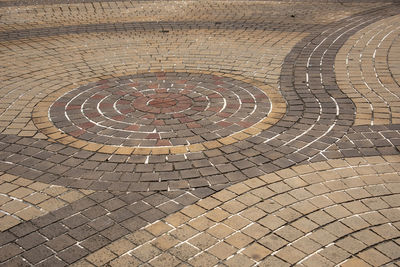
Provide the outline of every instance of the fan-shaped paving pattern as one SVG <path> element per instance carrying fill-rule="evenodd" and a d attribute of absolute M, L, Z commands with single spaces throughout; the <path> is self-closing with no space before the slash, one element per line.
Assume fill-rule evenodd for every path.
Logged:
<path fill-rule="evenodd" d="M 397 263 L 399 256 L 399 166 L 400 126 L 396 122 L 396 103 L 381 90 L 398 82 L 398 3 L 364 0 L 350 1 L 184 1 L 92 1 L 38 0 L 28 7 L 24 1 L 1 1 L 0 61 L 2 74 L 0 80 L 0 189 L 5 207 L 2 212 L 13 211 L 0 218 L 7 223 L 0 234 L 0 264 L 22 266 L 93 265 L 97 266 L 174 265 L 205 266 L 213 265 L 318 266 L 364 264 L 375 265 Z M 371 116 L 358 127 L 363 111 L 358 103 L 379 95 L 391 110 L 375 108 Z M 346 81 L 359 86 L 358 69 L 369 86 L 370 92 L 363 97 L 347 92 Z M 33 207 L 46 214 L 20 213 Z M 361 63 L 345 59 L 356 58 L 362 48 Z M 24 205 L 14 205 L 19 198 Z M 377 76 L 370 75 L 373 68 Z"/>
<path fill-rule="evenodd" d="M 232 267 L 242 263 L 246 266 L 257 264 L 261 266 L 288 266 L 296 264 L 307 266 L 333 266 L 345 263 L 354 255 L 372 266 L 377 266 L 397 261 L 400 256 L 400 245 L 398 241 L 400 234 L 400 156 L 350 158 L 303 165 L 282 170 L 272 174 L 261 176 L 227 188 L 155 223 L 151 224 L 124 238 L 124 242 L 135 247 L 116 259 L 116 254 L 112 258 L 115 265 L 130 262 L 136 265 L 147 262 L 154 265 L 165 260 L 176 266 L 182 261 L 198 267 L 206 262 L 210 265 L 222 263 Z M 101 252 L 114 254 L 107 248 L 85 258 L 93 264 L 97 264 Z"/>

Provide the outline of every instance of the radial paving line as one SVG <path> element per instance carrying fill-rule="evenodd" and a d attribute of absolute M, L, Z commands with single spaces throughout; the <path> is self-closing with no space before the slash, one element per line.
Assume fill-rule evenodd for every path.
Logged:
<path fill-rule="evenodd" d="M 0 205 L 5 224 L 0 233 L 0 264 L 7 266 L 119 266 L 130 265 L 247 266 L 335 266 L 396 264 L 400 256 L 399 166 L 400 126 L 396 124 L 394 112 L 377 126 L 379 109 L 359 127 L 359 103 L 342 81 L 357 85 L 360 80 L 395 112 L 398 81 L 397 39 L 398 4 L 358 1 L 335 3 L 256 1 L 172 1 L 160 2 L 144 1 L 53 3 L 45 5 L 47 0 L 40 5 L 13 7 L 25 3 L 6 1 L 1 8 L 0 59 L 3 65 L 0 92 Z M 360 65 L 346 65 L 342 59 L 353 57 L 357 47 L 366 44 Z M 353 69 L 377 72 L 376 76 L 362 75 L 355 83 Z M 366 94 L 371 104 L 378 98 Z"/>

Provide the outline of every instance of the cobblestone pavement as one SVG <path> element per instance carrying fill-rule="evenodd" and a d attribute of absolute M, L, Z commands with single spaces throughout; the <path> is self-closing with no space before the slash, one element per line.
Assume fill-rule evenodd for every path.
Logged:
<path fill-rule="evenodd" d="M 7 266 L 314 266 L 400 266 L 400 5 L 398 1 L 347 0 L 216 1 L 0 0 L 0 266 Z"/>

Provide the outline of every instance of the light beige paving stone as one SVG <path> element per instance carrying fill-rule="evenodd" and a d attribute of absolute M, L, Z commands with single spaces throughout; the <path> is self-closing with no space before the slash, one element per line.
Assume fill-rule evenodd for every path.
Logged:
<path fill-rule="evenodd" d="M 390 258 L 386 257 L 386 256 L 375 249 L 371 248 L 371 249 L 366 250 L 358 254 L 359 257 L 368 263 L 374 266 L 380 266 L 390 261 Z"/>
<path fill-rule="evenodd" d="M 314 254 L 310 256 L 312 257 L 307 258 L 304 262 L 303 260 L 302 264 L 305 266 L 335 266 L 333 262 L 330 261 L 318 254 Z"/>
<path fill-rule="evenodd" d="M 171 227 L 165 223 L 160 221 L 161 222 L 157 222 L 147 227 L 146 230 L 152 234 L 152 235 L 157 236 L 158 236 L 172 229 L 172 227 Z"/>
<path fill-rule="evenodd" d="M 399 245 L 391 241 L 377 245 L 376 248 L 376 249 L 383 253 L 384 255 L 388 257 L 392 260 L 398 259 L 400 254 L 400 249 Z"/>
<path fill-rule="evenodd" d="M 194 256 L 200 252 L 200 250 L 186 243 L 183 243 L 179 245 L 170 249 L 170 253 L 178 258 L 183 261 L 186 261 Z"/>
<path fill-rule="evenodd" d="M 233 214 L 238 213 L 242 210 L 246 208 L 246 205 L 238 201 L 234 200 L 229 200 L 231 201 L 226 202 L 221 205 L 221 208 Z"/>
<path fill-rule="evenodd" d="M 368 229 L 366 229 L 361 231 L 360 231 L 353 234 L 352 236 L 365 244 L 369 246 L 373 245 L 379 242 L 383 241 L 383 237 L 382 239 L 379 235 L 376 235 L 375 233 Z"/>
<path fill-rule="evenodd" d="M 219 239 L 222 239 L 233 233 L 235 230 L 230 227 L 227 226 L 223 224 L 218 224 L 208 229 L 207 232 L 211 234 L 213 236 Z"/>
<path fill-rule="evenodd" d="M 253 243 L 245 249 L 242 253 L 246 255 L 250 258 L 256 261 L 260 261 L 261 260 L 271 253 L 271 251 L 263 246 L 257 243 Z"/>
<path fill-rule="evenodd" d="M 284 246 L 288 244 L 289 243 L 285 240 L 274 234 L 270 234 L 260 239 L 259 242 L 261 244 L 265 247 L 273 251 L 277 251 L 278 250 Z"/>
<path fill-rule="evenodd" d="M 127 252 L 135 247 L 132 243 L 126 239 L 120 239 L 116 241 L 108 246 L 107 247 L 110 251 L 118 256 L 119 256 Z"/>
<path fill-rule="evenodd" d="M 248 257 L 244 255 L 240 254 L 237 254 L 235 255 L 224 262 L 226 266 L 242 266 L 244 267 L 253 266 L 255 262 Z"/>
<path fill-rule="evenodd" d="M 194 218 L 204 213 L 205 213 L 206 210 L 202 208 L 197 205 L 192 205 L 192 206 L 182 209 L 182 211 L 181 212 L 188 216 L 192 218 Z"/>
<path fill-rule="evenodd" d="M 176 227 L 180 225 L 181 225 L 189 220 L 189 217 L 179 212 L 174 214 L 173 214 L 169 216 L 166 218 L 166 222 L 167 222 L 172 225 Z"/>
<path fill-rule="evenodd" d="M 389 223 L 385 223 L 387 224 L 384 224 L 371 228 L 373 231 L 382 237 L 386 239 L 392 239 L 396 238 L 400 236 L 400 231 L 394 227 L 394 226 Z"/>
<path fill-rule="evenodd" d="M 298 261 L 305 257 L 306 254 L 305 254 L 302 252 L 291 246 L 287 246 L 282 249 L 278 251 L 275 255 L 287 262 L 291 264 L 293 264 Z"/>
<path fill-rule="evenodd" d="M 1 228 L 0 230 L 3 231 L 8 229 L 20 223 L 20 220 L 11 216 L 4 216 L 0 217 L 0 222 Z"/>
<path fill-rule="evenodd" d="M 242 233 L 244 233 L 249 236 L 255 239 L 259 239 L 262 237 L 267 235 L 270 231 L 270 230 L 264 227 L 257 223 L 254 223 L 245 228 L 243 230 L 242 228 Z"/>
<path fill-rule="evenodd" d="M 293 246 L 298 249 L 307 254 L 311 254 L 321 248 L 321 245 L 311 239 L 307 237 L 302 237 L 293 243 Z"/>
<path fill-rule="evenodd" d="M 261 218 L 265 216 L 268 213 L 266 213 L 260 209 L 256 207 L 251 207 L 240 213 L 240 215 L 252 221 L 256 221 Z"/>
<path fill-rule="evenodd" d="M 167 250 L 176 245 L 179 243 L 179 240 L 169 235 L 163 235 L 163 236 L 155 240 L 151 243 L 159 249 L 163 251 Z"/>
<path fill-rule="evenodd" d="M 198 248 L 203 251 L 210 247 L 214 245 L 219 241 L 211 235 L 207 233 L 202 233 L 190 239 L 188 242 L 197 248 Z"/>
<path fill-rule="evenodd" d="M 159 266 L 163 265 L 170 266 L 176 266 L 181 262 L 178 259 L 170 254 L 166 253 L 165 253 L 154 259 L 149 262 L 152 266 Z"/>
<path fill-rule="evenodd" d="M 236 250 L 235 248 L 228 244 L 224 242 L 219 242 L 221 243 L 218 243 L 214 246 L 207 250 L 210 253 L 221 260 L 225 259 L 232 255 Z"/>
<path fill-rule="evenodd" d="M 225 220 L 223 223 L 232 228 L 236 230 L 239 230 L 247 226 L 251 223 L 251 221 L 241 216 L 237 215 L 233 215 Z"/>
<path fill-rule="evenodd" d="M 218 262 L 218 258 L 206 252 L 200 253 L 202 254 L 197 255 L 188 261 L 188 263 L 194 266 L 198 266 L 199 267 L 207 265 L 213 265 L 217 263 Z"/>
<path fill-rule="evenodd" d="M 182 241 L 186 240 L 192 237 L 198 233 L 198 231 L 191 227 L 186 225 L 184 225 L 170 232 L 171 235 L 177 238 Z"/>
<path fill-rule="evenodd" d="M 140 262 L 141 261 L 139 261 L 133 257 L 128 255 L 124 255 L 110 262 L 110 266 L 114 267 L 121 266 L 139 266 Z"/>
<path fill-rule="evenodd" d="M 190 221 L 188 224 L 189 225 L 195 229 L 199 231 L 203 231 L 213 226 L 214 225 L 216 225 L 217 224 L 213 221 L 204 216 L 200 216 Z"/>
<path fill-rule="evenodd" d="M 329 246 L 321 252 L 319 254 L 328 260 L 336 264 L 338 264 L 349 257 L 350 255 L 349 253 L 342 249 L 334 245 L 330 245 L 332 246 Z"/>
<path fill-rule="evenodd" d="M 205 215 L 206 216 L 210 219 L 216 222 L 220 222 L 227 218 L 229 215 L 230 214 L 226 212 L 219 208 L 216 208 L 212 210 Z"/>
<path fill-rule="evenodd" d="M 356 258 L 352 258 L 342 264 L 343 267 L 353 267 L 358 266 L 363 267 L 367 267 L 372 266 L 368 264 L 364 261 L 360 259 Z"/>
<path fill-rule="evenodd" d="M 86 259 L 96 266 L 102 265 L 106 263 L 111 261 L 117 257 L 116 255 L 109 250 L 104 248 L 103 248 L 88 256 Z"/>
<path fill-rule="evenodd" d="M 147 262 L 154 258 L 156 256 L 160 255 L 161 253 L 161 251 L 152 245 L 147 243 L 135 249 L 131 252 L 133 256 L 137 257 L 140 260 L 144 262 Z"/>
<path fill-rule="evenodd" d="M 240 249 L 243 248 L 252 242 L 253 240 L 252 238 L 242 233 L 238 232 L 225 239 L 225 241 L 236 248 Z"/>
<path fill-rule="evenodd" d="M 266 267 L 267 266 L 281 266 L 285 267 L 290 266 L 290 264 L 282 260 L 277 257 L 273 256 L 269 257 L 268 257 L 260 263 L 260 266 Z"/>
<path fill-rule="evenodd" d="M 126 236 L 127 239 L 137 246 L 144 244 L 150 240 L 151 240 L 155 237 L 146 231 L 137 231 L 133 233 Z"/>

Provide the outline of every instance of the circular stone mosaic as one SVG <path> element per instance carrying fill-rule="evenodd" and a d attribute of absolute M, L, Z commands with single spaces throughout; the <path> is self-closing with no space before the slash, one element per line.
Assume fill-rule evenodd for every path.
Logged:
<path fill-rule="evenodd" d="M 70 91 L 58 98 L 49 108 L 49 117 L 53 124 L 64 133 L 78 139 L 90 142 L 118 146 L 151 147 L 189 145 L 215 140 L 226 137 L 250 127 L 266 118 L 271 109 L 271 102 L 264 91 L 252 84 L 232 78 L 207 74 L 195 73 L 161 72 L 163 73 L 145 73 L 103 80 L 85 85 Z"/>

